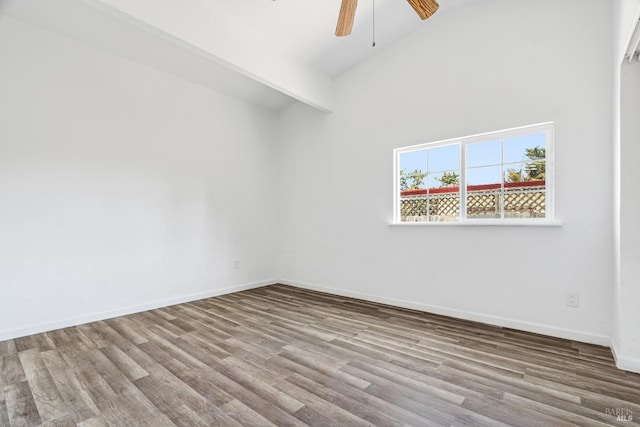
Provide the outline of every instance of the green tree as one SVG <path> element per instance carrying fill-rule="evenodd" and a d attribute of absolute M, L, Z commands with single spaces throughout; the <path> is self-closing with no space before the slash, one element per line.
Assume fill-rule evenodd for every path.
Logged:
<path fill-rule="evenodd" d="M 522 172 L 523 174 L 522 168 L 518 170 L 517 169 L 509 168 L 505 173 L 505 181 L 508 182 L 519 182 L 523 181 L 523 179 Z"/>
<path fill-rule="evenodd" d="M 444 172 L 441 178 L 436 177 L 435 179 L 441 183 L 439 187 L 451 187 L 458 186 L 459 184 L 459 175 L 455 172 Z"/>
<path fill-rule="evenodd" d="M 427 174 L 417 169 L 412 172 L 408 172 L 404 169 L 401 169 L 400 174 L 400 187 L 401 191 L 407 190 L 411 190 L 424 188 L 423 181 Z"/>
<path fill-rule="evenodd" d="M 528 177 L 528 181 L 539 180 L 544 180 L 546 171 L 545 164 L 545 160 L 546 152 L 545 148 L 537 146 L 530 149 L 526 149 L 526 157 L 531 161 L 526 164 L 526 169 Z"/>
<path fill-rule="evenodd" d="M 546 170 L 545 165 L 546 149 L 537 145 L 536 147 L 525 149 L 525 155 L 526 159 L 523 166 L 519 170 L 517 169 L 509 168 L 505 173 L 505 182 L 516 182 L 529 181 L 544 180 Z"/>

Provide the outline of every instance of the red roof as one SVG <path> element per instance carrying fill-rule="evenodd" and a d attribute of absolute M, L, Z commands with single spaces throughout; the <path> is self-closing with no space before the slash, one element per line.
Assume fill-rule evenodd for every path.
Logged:
<path fill-rule="evenodd" d="M 537 181 L 528 181 L 504 183 L 504 188 L 515 188 L 532 187 L 545 186 L 545 180 L 539 180 Z M 467 191 L 482 191 L 500 189 L 502 184 L 497 183 L 495 184 L 471 185 L 467 186 Z M 429 194 L 434 194 L 459 193 L 459 186 L 453 187 L 444 187 L 428 188 Z M 413 190 L 404 190 L 400 192 L 401 196 L 407 196 L 427 194 L 427 189 L 415 189 Z"/>

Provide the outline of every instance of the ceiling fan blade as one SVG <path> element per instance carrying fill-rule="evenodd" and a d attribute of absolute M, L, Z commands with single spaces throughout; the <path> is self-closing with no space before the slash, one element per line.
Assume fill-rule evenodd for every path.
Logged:
<path fill-rule="evenodd" d="M 342 0 L 340 11 L 335 34 L 338 36 L 346 36 L 351 34 L 352 28 L 354 21 L 356 8 L 357 4 L 357 0 Z"/>
<path fill-rule="evenodd" d="M 407 0 L 408 2 L 413 8 L 423 21 L 433 15 L 438 9 L 439 5 L 436 0 Z"/>

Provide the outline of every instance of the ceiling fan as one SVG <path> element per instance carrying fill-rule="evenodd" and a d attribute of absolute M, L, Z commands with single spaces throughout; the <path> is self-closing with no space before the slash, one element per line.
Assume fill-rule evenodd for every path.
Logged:
<path fill-rule="evenodd" d="M 335 34 L 340 37 L 349 35 L 351 32 L 354 20 L 357 3 L 357 0 L 342 0 L 338 21 Z M 438 10 L 439 6 L 436 0 L 407 0 L 423 21 L 433 15 Z"/>

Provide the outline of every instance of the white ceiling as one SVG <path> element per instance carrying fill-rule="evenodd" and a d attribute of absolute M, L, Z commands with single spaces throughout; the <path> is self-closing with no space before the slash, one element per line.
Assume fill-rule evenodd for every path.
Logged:
<path fill-rule="evenodd" d="M 373 10 L 373 0 L 359 0 L 352 34 L 347 37 L 336 37 L 334 33 L 340 8 L 341 0 L 199 0 L 215 11 L 224 13 L 234 17 L 237 23 L 260 37 L 268 38 L 280 49 L 306 63 L 331 78 L 335 78 L 369 56 L 391 44 L 421 26 L 428 25 L 429 21 L 422 21 L 406 0 L 375 0 L 376 48 L 372 48 Z M 444 12 L 478 0 L 439 0 L 440 9 L 430 20 L 436 19 Z"/>
<path fill-rule="evenodd" d="M 297 100 L 326 111 L 331 111 L 332 95 L 332 79 L 416 29 L 438 19 L 449 10 L 480 0 L 440 0 L 440 10 L 427 21 L 421 21 L 406 0 L 375 0 L 376 48 L 372 47 L 372 0 L 359 0 L 352 36 L 339 38 L 334 35 L 341 0 L 41 0 L 0 0 L 0 13 L 8 14 L 82 42 L 274 110 L 281 110 Z"/>

